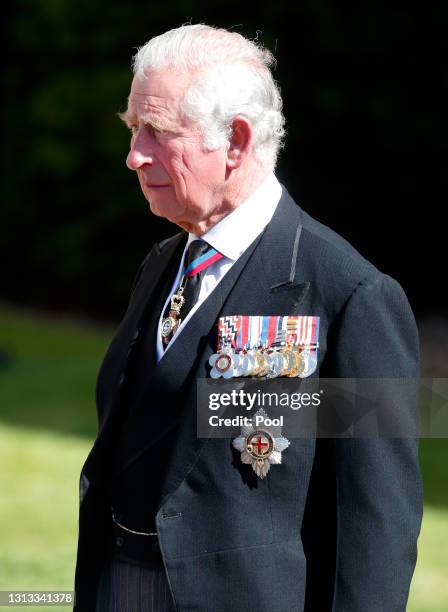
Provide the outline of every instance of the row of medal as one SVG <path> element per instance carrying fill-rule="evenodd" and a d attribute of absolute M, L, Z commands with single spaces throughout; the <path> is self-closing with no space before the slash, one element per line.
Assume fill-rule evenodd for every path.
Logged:
<path fill-rule="evenodd" d="M 319 317 L 303 316 L 240 316 L 220 317 L 218 324 L 218 351 L 209 358 L 211 369 L 210 374 L 212 378 L 254 377 L 258 378 L 295 377 L 306 378 L 316 370 L 317 360 Z"/>

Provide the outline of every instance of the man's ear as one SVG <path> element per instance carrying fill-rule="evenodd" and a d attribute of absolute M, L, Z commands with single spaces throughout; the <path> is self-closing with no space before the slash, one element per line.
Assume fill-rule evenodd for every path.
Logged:
<path fill-rule="evenodd" d="M 253 137 L 253 129 L 251 123 L 244 117 L 238 116 L 233 119 L 231 127 L 232 129 L 231 135 L 227 152 L 227 166 L 228 170 L 233 170 L 239 167 L 250 153 L 252 149 Z"/>

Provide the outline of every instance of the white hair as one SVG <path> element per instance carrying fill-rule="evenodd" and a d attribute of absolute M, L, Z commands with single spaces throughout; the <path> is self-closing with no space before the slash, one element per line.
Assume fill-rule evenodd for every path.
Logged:
<path fill-rule="evenodd" d="M 279 149 L 283 144 L 285 119 L 281 111 L 282 101 L 279 88 L 272 76 L 270 68 L 275 65 L 275 59 L 271 52 L 258 43 L 247 39 L 238 33 L 204 25 L 184 25 L 153 38 L 139 49 L 133 59 L 133 73 L 138 76 L 145 76 L 151 71 L 170 69 L 191 74 L 192 78 L 181 102 L 181 111 L 201 129 L 204 149 L 217 150 L 230 139 L 232 121 L 238 115 L 244 116 L 251 123 L 253 130 L 253 152 L 263 165 L 275 166 Z"/>

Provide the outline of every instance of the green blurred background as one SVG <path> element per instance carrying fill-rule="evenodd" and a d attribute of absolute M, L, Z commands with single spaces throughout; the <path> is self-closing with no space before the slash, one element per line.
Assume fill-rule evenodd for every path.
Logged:
<path fill-rule="evenodd" d="M 169 3 L 54 0 L 17 0 L 2 7 L 2 126 L 0 216 L 0 300 L 0 589 L 72 589 L 76 549 L 79 471 L 96 435 L 94 396 L 95 377 L 113 331 L 124 312 L 136 267 L 154 242 L 174 233 L 175 227 L 149 215 L 134 176 L 124 166 L 129 136 L 115 115 L 125 107 L 130 81 L 130 59 L 136 48 L 158 33 L 192 20 L 231 28 L 266 44 L 279 59 L 275 75 L 282 88 L 287 120 L 287 143 L 276 174 L 306 210 L 342 234 L 383 271 L 397 278 L 405 289 L 419 322 L 424 376 L 447 377 L 448 295 L 444 289 L 442 263 L 446 258 L 441 209 L 446 200 L 447 121 L 446 32 L 448 4 L 440 2 L 414 8 L 401 1 L 368 0 L 350 4 L 322 0 L 260 2 L 173 0 Z M 448 611 L 448 446 L 446 440 L 422 440 L 421 455 L 425 494 L 425 513 L 419 545 L 419 556 L 408 609 L 414 612 Z"/>

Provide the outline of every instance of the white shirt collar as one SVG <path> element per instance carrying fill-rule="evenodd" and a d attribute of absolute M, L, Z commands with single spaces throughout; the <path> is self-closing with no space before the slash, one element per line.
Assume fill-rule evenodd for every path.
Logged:
<path fill-rule="evenodd" d="M 200 239 L 204 240 L 219 252 L 229 259 L 236 261 L 271 220 L 282 194 L 282 187 L 272 172 L 268 177 L 252 195 L 234 210 L 201 236 Z M 199 238 L 190 232 L 186 247 L 194 240 Z"/>

